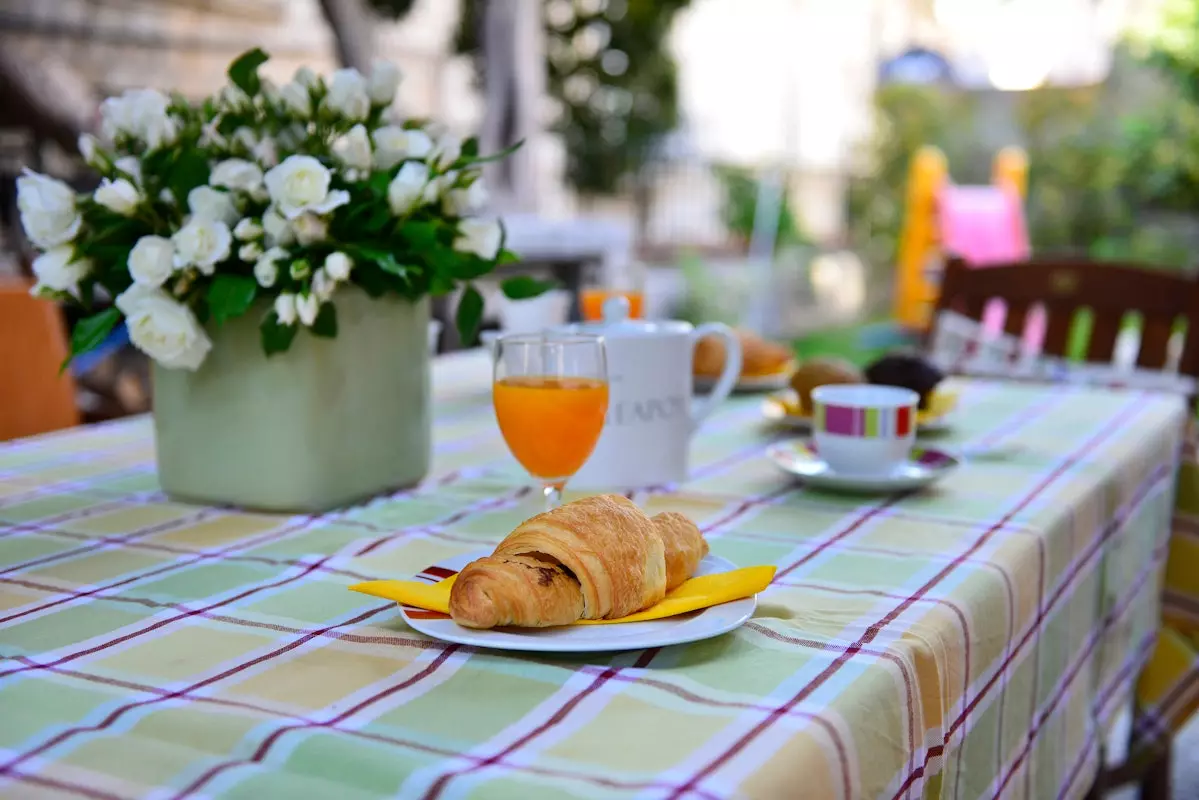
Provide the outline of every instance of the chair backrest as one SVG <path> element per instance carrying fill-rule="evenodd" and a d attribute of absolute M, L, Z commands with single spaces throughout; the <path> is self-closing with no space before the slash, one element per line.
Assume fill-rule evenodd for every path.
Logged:
<path fill-rule="evenodd" d="M 69 372 L 60 372 L 60 366 L 69 353 L 64 322 L 58 306 L 29 296 L 30 282 L 20 279 L 2 279 L 0 283 L 0 441 L 46 432 L 76 425 L 80 420 L 75 397 L 75 384 Z"/>
<path fill-rule="evenodd" d="M 952 259 L 947 265 L 936 311 L 950 310 L 981 322 L 989 303 L 999 300 L 1007 307 L 1002 329 L 1014 337 L 1024 337 L 1026 324 L 1037 307 L 1043 308 L 1046 319 L 1040 352 L 1052 356 L 1066 356 L 1075 316 L 1085 308 L 1091 313 L 1091 329 L 1084 356 L 1088 362 L 1112 362 L 1124 320 L 1131 311 L 1140 314 L 1140 345 L 1135 364 L 1146 369 L 1164 369 L 1170 360 L 1170 338 L 1181 321 L 1186 325 L 1178 372 L 1192 376 L 1199 375 L 1199 279 L 1156 271 L 1133 265 L 1073 260 L 1035 260 L 973 269 L 959 259 Z"/>

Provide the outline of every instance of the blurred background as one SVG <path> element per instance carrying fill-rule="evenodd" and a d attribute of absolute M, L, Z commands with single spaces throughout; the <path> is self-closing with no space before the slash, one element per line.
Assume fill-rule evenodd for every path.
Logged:
<path fill-rule="evenodd" d="M 222 85 L 225 65 L 240 52 L 259 45 L 273 55 L 263 74 L 283 83 L 304 63 L 326 72 L 347 64 L 366 70 L 375 56 L 394 60 L 406 73 L 399 98 L 408 116 L 434 118 L 463 134 L 481 130 L 485 145 L 527 142 L 517 158 L 491 175 L 494 211 L 508 219 L 511 247 L 527 259 L 520 268 L 551 271 L 574 293 L 589 287 L 643 292 L 647 315 L 726 321 L 821 352 L 873 335 L 891 341 L 913 156 L 925 145 L 940 148 L 952 183 L 989 185 L 1000 148 L 1021 147 L 1028 164 L 1022 201 L 1028 246 L 1036 253 L 1076 253 L 1188 270 L 1199 233 L 1199 0 L 224 0 L 0 0 L 0 273 L 27 274 L 31 251 L 22 238 L 15 207 L 15 179 L 26 164 L 89 190 L 96 182 L 75 152 L 78 135 L 94 129 L 103 97 L 145 85 L 201 97 Z M 118 339 L 73 369 L 85 418 L 103 419 L 149 408 L 144 363 Z M 496 326 L 505 311 L 497 297 L 488 297 L 488 316 Z M 35 333 L 4 328 L 9 342 Z M 440 349 L 461 347 L 446 333 Z"/>

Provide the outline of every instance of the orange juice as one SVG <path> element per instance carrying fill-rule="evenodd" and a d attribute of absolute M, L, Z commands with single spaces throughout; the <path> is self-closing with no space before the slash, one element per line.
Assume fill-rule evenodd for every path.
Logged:
<path fill-rule="evenodd" d="M 580 292 L 580 307 L 583 318 L 587 321 L 603 321 L 603 303 L 611 297 L 622 296 L 629 301 L 629 319 L 639 319 L 643 317 L 644 296 L 642 292 L 627 290 L 585 289 Z"/>
<path fill-rule="evenodd" d="M 521 376 L 504 378 L 494 384 L 494 405 L 500 429 L 514 456 L 532 476 L 545 480 L 565 479 L 574 475 L 592 453 L 603 427 L 608 404 L 608 383 L 596 379 L 571 377 Z"/>

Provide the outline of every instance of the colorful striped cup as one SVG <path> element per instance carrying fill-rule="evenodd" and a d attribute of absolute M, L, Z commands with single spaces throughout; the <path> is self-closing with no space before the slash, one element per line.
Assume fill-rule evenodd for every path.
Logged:
<path fill-rule="evenodd" d="M 910 390 L 896 387 L 865 384 L 838 384 L 819 387 L 812 391 L 814 440 L 820 456 L 834 472 L 847 475 L 877 475 L 890 473 L 907 460 L 914 444 L 918 395 Z"/>

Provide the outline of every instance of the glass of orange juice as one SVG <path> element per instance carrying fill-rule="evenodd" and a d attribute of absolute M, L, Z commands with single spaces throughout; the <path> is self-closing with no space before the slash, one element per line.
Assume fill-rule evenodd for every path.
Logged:
<path fill-rule="evenodd" d="M 602 432 L 608 405 L 608 379 L 605 347 L 602 337 L 596 335 L 539 333 L 502 336 L 496 342 L 494 353 L 494 406 L 499 427 L 508 446 L 520 464 L 542 485 L 548 511 L 558 506 L 564 485 L 589 458 Z"/>

